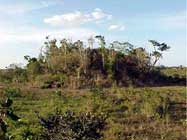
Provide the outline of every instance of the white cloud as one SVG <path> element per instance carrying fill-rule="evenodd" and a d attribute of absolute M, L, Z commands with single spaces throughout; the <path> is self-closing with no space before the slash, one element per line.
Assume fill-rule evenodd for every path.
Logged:
<path fill-rule="evenodd" d="M 42 29 L 29 27 L 13 29 L 7 30 L 9 29 L 1 28 L 0 26 L 0 39 L 1 37 L 0 46 L 2 43 L 15 42 L 30 43 L 42 43 L 47 35 L 49 35 L 53 38 L 61 39 L 62 38 L 70 38 L 74 40 L 79 40 L 77 39 L 86 40 L 89 36 L 98 34 L 97 32 L 91 29 L 85 28 L 79 28 L 63 29 L 57 30 L 59 29 L 48 30 L 50 29 Z"/>
<path fill-rule="evenodd" d="M 54 5 L 58 4 L 62 4 L 63 2 L 64 1 L 56 0 L 52 1 L 48 0 L 43 0 L 45 1 L 34 2 L 30 1 L 26 1 L 19 3 L 17 2 L 15 3 L 11 2 L 13 3 L 6 3 L 2 4 L 2 2 L 0 6 L 0 11 L 2 14 L 6 14 L 11 15 L 9 14 L 13 15 L 12 14 L 14 15 L 17 14 L 21 14 L 35 10 L 39 10 L 39 9 L 48 7 Z"/>
<path fill-rule="evenodd" d="M 92 17 L 91 16 L 92 20 L 99 20 L 104 18 L 111 19 L 112 17 L 112 15 L 107 14 L 103 12 L 100 8 L 97 8 L 91 13 Z"/>
<path fill-rule="evenodd" d="M 123 25 L 122 25 L 112 24 L 114 25 L 110 25 L 108 29 L 110 31 L 115 31 L 113 30 L 117 31 L 115 30 L 120 31 L 121 31 L 125 30 L 125 26 Z"/>
<path fill-rule="evenodd" d="M 102 11 L 101 9 L 97 8 L 92 12 L 90 13 L 84 13 L 79 11 L 71 12 L 73 13 L 68 13 L 60 15 L 55 15 L 49 18 L 45 18 L 44 21 L 46 23 L 57 26 L 74 26 L 90 22 L 96 22 L 102 20 L 106 20 L 106 19 L 110 20 L 112 17 L 112 15 L 110 15 Z"/>
<path fill-rule="evenodd" d="M 53 38 L 61 39 L 63 38 L 67 38 L 75 40 L 79 40 L 78 39 L 85 41 L 91 36 L 93 35 L 94 36 L 98 34 L 97 31 L 91 30 L 93 29 L 79 28 L 73 28 L 69 29 L 65 29 L 63 30 L 53 31 L 49 32 L 49 35 Z"/>

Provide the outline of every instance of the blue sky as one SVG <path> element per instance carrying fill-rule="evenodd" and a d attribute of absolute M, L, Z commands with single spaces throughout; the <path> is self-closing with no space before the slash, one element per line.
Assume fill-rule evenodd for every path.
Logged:
<path fill-rule="evenodd" d="M 135 45 L 149 49 L 150 47 L 148 40 L 153 39 L 160 42 L 164 42 L 171 46 L 171 50 L 165 53 L 162 60 L 159 61 L 159 65 L 175 66 L 182 65 L 186 65 L 186 0 L 123 0 L 66 0 L 0 0 L 0 38 L 1 36 L 0 45 L 0 68 L 3 68 L 12 63 L 25 63 L 23 56 L 26 55 L 37 56 L 43 43 L 45 40 L 45 36 L 50 35 L 51 38 L 56 38 L 58 39 L 66 37 L 74 40 L 81 39 L 85 41 L 91 36 L 99 34 L 104 35 L 107 41 L 110 42 L 114 40 L 127 41 Z"/>

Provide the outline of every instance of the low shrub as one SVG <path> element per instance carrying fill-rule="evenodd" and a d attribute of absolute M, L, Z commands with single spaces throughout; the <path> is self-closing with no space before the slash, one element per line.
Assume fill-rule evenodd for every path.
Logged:
<path fill-rule="evenodd" d="M 105 116 L 101 114 L 99 115 L 95 115 L 91 113 L 83 113 L 79 115 L 75 115 L 75 113 L 69 111 L 64 114 L 60 114 L 58 113 L 49 117 L 45 119 L 41 118 L 41 123 L 44 128 L 44 139 L 47 140 L 68 140 L 66 139 L 73 140 L 96 140 L 101 138 L 102 136 L 101 130 L 104 129 L 105 124 L 106 116 Z"/>
<path fill-rule="evenodd" d="M 62 74 L 50 75 L 52 74 L 44 74 L 46 75 L 41 75 L 36 78 L 37 83 L 42 86 L 40 87 L 43 89 L 47 88 L 51 88 L 55 87 L 58 88 L 63 86 L 65 81 L 65 76 Z"/>
<path fill-rule="evenodd" d="M 21 97 L 21 90 L 18 88 L 6 88 L 5 90 L 4 88 L 4 93 L 6 97 L 10 98 L 15 97 Z"/>

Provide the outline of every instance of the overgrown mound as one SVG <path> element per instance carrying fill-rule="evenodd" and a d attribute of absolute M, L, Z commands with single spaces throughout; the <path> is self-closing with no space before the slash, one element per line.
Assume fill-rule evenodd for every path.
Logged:
<path fill-rule="evenodd" d="M 6 82 L 8 81 L 21 82 L 25 81 L 34 84 L 43 88 L 53 88 L 66 87 L 74 89 L 77 88 L 86 88 L 99 86 L 104 87 L 110 87 L 115 84 L 119 86 L 151 86 L 174 85 L 186 85 L 186 79 L 177 77 L 169 77 L 161 73 L 160 70 L 155 67 L 156 64 L 162 56 L 163 52 L 170 48 L 167 44 L 158 42 L 153 40 L 149 40 L 152 51 L 151 53 L 147 52 L 144 48 L 135 46 L 127 42 L 123 42 L 115 41 L 111 43 L 108 47 L 103 36 L 96 36 L 95 39 L 98 40 L 100 48 L 93 48 L 93 37 L 88 47 L 85 47 L 84 43 L 79 40 L 74 42 L 66 39 L 62 39 L 59 43 L 56 39 L 51 40 L 47 36 L 46 40 L 45 45 L 41 50 L 40 54 L 38 58 L 32 58 L 26 55 L 25 58 L 28 62 L 27 66 L 23 69 L 18 67 L 10 68 L 4 71 L 0 71 L 0 81 Z"/>

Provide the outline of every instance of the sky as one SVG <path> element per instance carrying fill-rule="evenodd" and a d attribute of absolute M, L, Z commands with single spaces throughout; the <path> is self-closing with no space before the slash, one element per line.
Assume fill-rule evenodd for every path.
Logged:
<path fill-rule="evenodd" d="M 91 36 L 100 35 L 104 35 L 107 43 L 117 40 L 126 42 L 127 41 L 138 47 L 143 47 L 150 50 L 151 44 L 148 43 L 148 40 L 156 40 L 161 43 L 165 42 L 172 48 L 164 54 L 162 60 L 159 61 L 158 65 L 175 66 L 183 65 L 186 66 L 186 11 L 186 0 L 117 0 L 42 0 L 0 0 L 0 68 L 4 68 L 12 63 L 21 63 L 25 64 L 24 57 L 26 55 L 37 57 L 45 41 L 45 37 L 49 35 L 51 39 L 54 38 L 60 39 L 67 38 L 74 40 L 82 39 L 86 43 L 88 38 Z"/>

